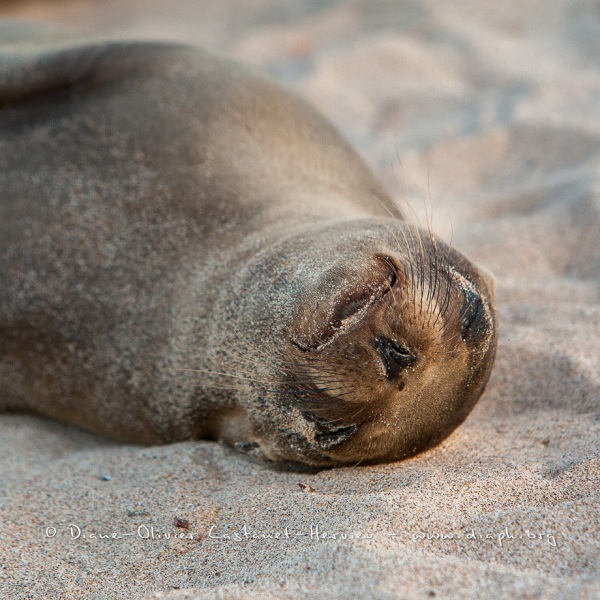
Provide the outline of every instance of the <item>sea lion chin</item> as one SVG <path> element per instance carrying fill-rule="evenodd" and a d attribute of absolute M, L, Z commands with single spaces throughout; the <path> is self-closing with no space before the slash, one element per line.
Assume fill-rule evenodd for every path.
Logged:
<path fill-rule="evenodd" d="M 0 269 L 0 409 L 36 412 L 130 442 L 159 443 L 205 438 L 219 439 L 244 452 L 269 459 L 329 466 L 399 460 L 437 444 L 463 421 L 482 393 L 493 366 L 497 335 L 493 278 L 430 233 L 409 224 L 365 164 L 329 123 L 299 98 L 253 70 L 194 48 L 176 45 L 98 40 L 39 39 L 30 27 L 22 39 L 16 31 L 0 49 Z"/>

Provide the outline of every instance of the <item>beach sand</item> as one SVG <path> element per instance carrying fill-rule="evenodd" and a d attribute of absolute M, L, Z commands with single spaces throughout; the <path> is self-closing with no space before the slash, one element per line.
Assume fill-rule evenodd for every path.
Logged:
<path fill-rule="evenodd" d="M 196 43 L 258 65 L 312 102 L 338 126 L 389 187 L 396 200 L 443 237 L 497 276 L 500 332 L 496 365 L 485 394 L 464 424 L 436 449 L 400 463 L 308 473 L 283 471 L 249 460 L 214 442 L 183 443 L 160 447 L 125 445 L 58 423 L 25 415 L 0 415 L 0 598 L 578 598 L 600 598 L 600 6 L 597 1 L 511 0 L 501 3 L 468 1 L 254 1 L 57 1 L 0 3 L 0 16 L 58 23 L 70 29 Z"/>

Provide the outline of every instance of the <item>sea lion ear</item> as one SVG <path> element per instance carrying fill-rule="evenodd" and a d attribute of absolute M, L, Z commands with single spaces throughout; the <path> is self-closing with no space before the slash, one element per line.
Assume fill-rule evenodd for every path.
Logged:
<path fill-rule="evenodd" d="M 290 337 L 293 344 L 302 351 L 319 350 L 360 322 L 370 307 L 385 296 L 399 280 L 399 272 L 393 258 L 383 255 L 376 255 L 371 266 L 366 268 L 364 273 L 350 281 L 345 280 L 333 269 L 325 275 L 320 287 L 325 290 L 331 290 L 329 297 L 323 297 L 323 293 L 315 294 L 305 301 Z"/>

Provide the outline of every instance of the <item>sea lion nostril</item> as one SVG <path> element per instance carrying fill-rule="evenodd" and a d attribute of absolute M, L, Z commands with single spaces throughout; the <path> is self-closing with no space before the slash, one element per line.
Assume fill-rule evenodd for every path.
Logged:
<path fill-rule="evenodd" d="M 480 296 L 476 293 L 468 289 L 463 289 L 465 299 L 461 313 L 461 331 L 463 340 L 469 341 L 479 336 L 485 329 L 482 325 L 485 319 L 485 311 L 483 303 Z"/>
<path fill-rule="evenodd" d="M 376 339 L 375 344 L 381 355 L 386 369 L 386 377 L 393 380 L 398 379 L 402 371 L 407 368 L 413 366 L 416 361 L 416 356 L 407 348 L 401 344 L 390 339 L 380 334 Z"/>

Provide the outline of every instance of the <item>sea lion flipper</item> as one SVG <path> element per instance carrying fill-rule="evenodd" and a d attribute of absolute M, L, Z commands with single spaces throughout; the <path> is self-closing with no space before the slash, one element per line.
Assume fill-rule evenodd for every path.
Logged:
<path fill-rule="evenodd" d="M 65 58 L 64 49 L 73 42 L 63 32 L 56 28 L 29 23 L 13 22 L 0 22 L 0 104 L 14 103 L 26 98 L 30 98 L 40 92 L 49 91 L 63 86 L 69 81 L 78 80 L 79 68 L 72 72 L 73 60 L 61 63 L 56 59 Z"/>
<path fill-rule="evenodd" d="M 8 25 L 0 23 L 0 105 L 12 105 L 35 98 L 72 90 L 80 92 L 120 79 L 124 79 L 133 73 L 141 71 L 149 61 L 150 55 L 169 51 L 173 46 L 101 38 L 83 39 L 56 30 L 21 24 Z M 45 33 L 40 39 L 39 30 Z"/>
<path fill-rule="evenodd" d="M 78 87 L 81 88 L 108 78 L 107 63 L 100 60 L 107 50 L 98 45 L 74 46 L 69 45 L 36 47 L 28 53 L 14 52 L 13 46 L 0 46 L 0 105 L 12 105 L 25 101 Z"/>

